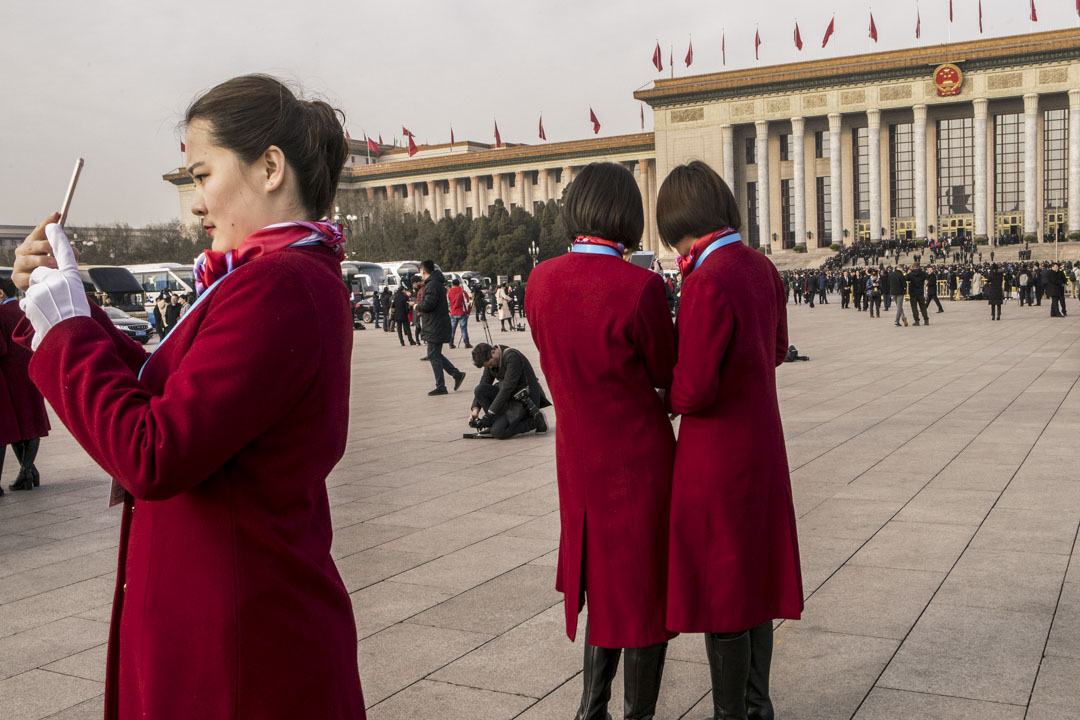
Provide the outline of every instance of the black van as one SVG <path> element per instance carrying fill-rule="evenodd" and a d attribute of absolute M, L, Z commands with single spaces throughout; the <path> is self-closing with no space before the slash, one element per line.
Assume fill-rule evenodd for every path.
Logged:
<path fill-rule="evenodd" d="M 130 271 L 123 267 L 111 266 L 91 266 L 80 269 L 85 291 L 96 303 L 103 307 L 111 306 L 119 309 L 135 317 L 146 319 L 147 314 L 144 302 L 144 289 Z"/>

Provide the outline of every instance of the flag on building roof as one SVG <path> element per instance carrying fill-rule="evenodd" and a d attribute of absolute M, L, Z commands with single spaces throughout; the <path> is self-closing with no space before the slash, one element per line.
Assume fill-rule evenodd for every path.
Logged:
<path fill-rule="evenodd" d="M 374 152 L 377 158 L 381 155 L 381 148 L 371 137 L 366 138 L 367 147 L 370 152 Z"/>
<path fill-rule="evenodd" d="M 351 139 L 351 137 L 346 127 L 345 132 L 345 136 L 347 140 Z"/>
<path fill-rule="evenodd" d="M 978 13 L 979 31 L 981 35 L 983 32 L 983 14 L 981 0 L 979 0 L 978 5 Z"/>
<path fill-rule="evenodd" d="M 916 39 L 921 39 L 921 14 L 917 5 L 917 22 L 915 31 L 915 35 Z"/>
<path fill-rule="evenodd" d="M 186 146 L 183 140 L 181 140 L 180 143 L 180 150 L 182 153 L 186 152 Z"/>
<path fill-rule="evenodd" d="M 835 17 L 831 19 L 829 24 L 826 29 L 822 44 L 822 48 L 826 47 L 828 42 L 835 31 Z"/>
<path fill-rule="evenodd" d="M 450 128 L 450 143 L 452 147 L 455 143 L 454 132 L 452 126 Z"/>
<path fill-rule="evenodd" d="M 1035 5 L 1034 0 L 1029 0 L 1030 4 L 1030 20 L 1037 23 L 1038 19 Z"/>
<path fill-rule="evenodd" d="M 641 115 L 641 128 L 643 131 L 645 127 L 644 112 L 644 104 L 642 104 L 640 109 Z M 1080 0 L 1077 1 L 1080 2 Z"/>
<path fill-rule="evenodd" d="M 689 43 L 688 51 L 685 60 L 686 67 L 690 67 L 693 61 L 693 55 L 692 38 L 691 36 Z"/>
<path fill-rule="evenodd" d="M 757 29 L 755 32 L 755 59 L 759 59 L 759 48 L 761 43 L 760 34 Z"/>
<path fill-rule="evenodd" d="M 497 148 L 501 146 L 501 138 L 496 120 L 494 123 L 494 135 Z"/>
<path fill-rule="evenodd" d="M 722 34 L 722 64 L 726 67 L 726 29 Z M 1080 2 L 1080 0 L 1077 1 Z"/>
<path fill-rule="evenodd" d="M 407 137 L 413 137 L 413 135 L 406 127 L 402 126 L 402 134 Z"/>
<path fill-rule="evenodd" d="M 875 22 L 871 11 L 870 15 L 869 32 L 869 36 L 874 42 L 878 42 L 878 34 Z"/>
<path fill-rule="evenodd" d="M 542 113 L 541 113 L 539 121 L 539 138 L 545 141 L 547 140 L 546 135 L 543 124 Z"/>
<path fill-rule="evenodd" d="M 593 128 L 594 134 L 598 134 L 601 126 L 599 120 L 590 106 L 590 120 L 593 124 Z"/>
<path fill-rule="evenodd" d="M 653 65 L 655 66 L 658 72 L 663 71 L 662 61 L 662 57 L 660 47 L 658 41 L 653 54 L 652 61 Z"/>
<path fill-rule="evenodd" d="M 803 48 L 803 44 L 797 19 L 795 23 L 794 36 L 794 42 L 797 50 L 801 51 Z"/>
<path fill-rule="evenodd" d="M 953 22 L 954 17 L 953 12 L 953 0 L 949 0 L 949 19 L 950 23 Z M 1080 0 L 1078 0 L 1078 3 L 1080 3 Z"/>
<path fill-rule="evenodd" d="M 379 144 L 382 145 L 383 143 L 382 138 L 380 133 L 378 140 Z"/>
<path fill-rule="evenodd" d="M 408 153 L 410 157 L 414 156 L 417 152 L 417 147 L 415 143 L 413 135 L 409 134 L 408 137 Z"/>
<path fill-rule="evenodd" d="M 673 49 L 673 44 L 669 51 L 669 67 L 672 79 L 674 76 L 674 72 Z"/>

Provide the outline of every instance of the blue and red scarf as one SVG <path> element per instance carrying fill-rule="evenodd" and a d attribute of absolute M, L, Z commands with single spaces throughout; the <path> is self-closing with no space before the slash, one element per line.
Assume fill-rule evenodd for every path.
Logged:
<path fill-rule="evenodd" d="M 625 253 L 625 247 L 623 244 L 593 236 L 581 235 L 576 237 L 572 244 L 577 245 L 592 245 L 609 247 L 617 251 L 621 258 Z"/>
<path fill-rule="evenodd" d="M 340 261 L 344 259 L 345 241 L 341 224 L 323 221 L 313 222 L 297 222 L 276 223 L 252 233 L 236 248 L 227 252 L 206 250 L 195 261 L 194 269 L 196 292 L 200 296 L 217 281 L 240 266 L 263 255 L 289 247 L 312 245 L 324 245 L 334 251 Z"/>
<path fill-rule="evenodd" d="M 700 238 L 693 244 L 688 254 L 675 259 L 684 280 L 697 265 L 709 246 L 721 239 L 738 233 L 734 228 L 724 228 Z"/>

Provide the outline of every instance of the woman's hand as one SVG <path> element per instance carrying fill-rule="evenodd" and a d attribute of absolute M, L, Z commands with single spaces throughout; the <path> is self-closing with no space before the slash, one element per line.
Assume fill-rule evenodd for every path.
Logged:
<path fill-rule="evenodd" d="M 75 317 L 90 317 L 90 310 L 76 258 L 62 227 L 54 222 L 45 226 L 46 243 L 53 252 L 55 269 L 42 265 L 33 270 L 30 276 L 26 296 L 19 304 L 34 327 L 35 335 L 30 346 L 35 350 L 51 328 L 63 321 Z"/>
<path fill-rule="evenodd" d="M 52 268 L 57 268 L 56 260 L 52 255 L 52 248 L 47 239 L 45 231 L 46 226 L 59 221 L 60 215 L 57 211 L 40 223 L 24 240 L 16 249 L 12 277 L 13 283 L 25 293 L 30 284 L 30 274 L 39 267 Z"/>

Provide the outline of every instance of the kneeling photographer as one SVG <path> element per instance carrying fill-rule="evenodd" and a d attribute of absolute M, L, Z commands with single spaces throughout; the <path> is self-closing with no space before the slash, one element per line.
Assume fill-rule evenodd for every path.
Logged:
<path fill-rule="evenodd" d="M 480 383 L 475 389 L 469 424 L 480 432 L 468 437 L 491 437 L 497 439 L 506 439 L 531 430 L 541 433 L 547 432 L 546 418 L 540 409 L 551 405 L 539 382 L 531 364 L 520 351 L 506 346 L 479 343 L 472 349 L 472 357 L 475 367 L 485 369 Z M 481 411 L 487 411 L 481 416 Z"/>

